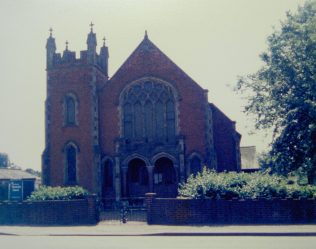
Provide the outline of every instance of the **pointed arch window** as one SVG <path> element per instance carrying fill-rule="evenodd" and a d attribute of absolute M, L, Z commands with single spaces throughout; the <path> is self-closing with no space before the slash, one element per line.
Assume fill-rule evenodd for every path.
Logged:
<path fill-rule="evenodd" d="M 168 141 L 173 142 L 175 139 L 175 106 L 173 101 L 171 100 L 169 100 L 166 105 L 166 115 L 167 133 L 167 139 Z"/>
<path fill-rule="evenodd" d="M 145 122 L 145 133 L 147 136 L 148 141 L 152 141 L 153 137 L 153 117 L 154 113 L 153 111 L 153 107 L 152 103 L 148 100 L 145 104 L 144 110 Z"/>
<path fill-rule="evenodd" d="M 67 126 L 73 126 L 78 124 L 77 119 L 77 110 L 78 102 L 76 97 L 72 94 L 68 94 L 65 96 L 64 103 L 64 124 Z"/>
<path fill-rule="evenodd" d="M 177 115 L 176 114 L 176 91 L 167 83 L 152 79 L 152 80 L 141 81 L 127 87 L 122 93 L 120 101 L 120 104 L 122 108 L 122 118 L 123 132 L 122 136 L 127 139 L 143 140 L 149 142 L 165 143 L 169 144 L 175 143 Z"/>
<path fill-rule="evenodd" d="M 65 151 L 66 155 L 66 184 L 69 185 L 75 185 L 77 182 L 77 150 L 75 146 L 71 144 L 67 146 Z"/>
<path fill-rule="evenodd" d="M 126 103 L 123 108 L 124 108 L 124 132 L 125 136 L 127 139 L 131 139 L 133 134 L 133 129 L 132 131 L 133 123 L 132 121 L 133 117 L 132 112 L 132 108 L 131 104 L 127 103 Z"/>
<path fill-rule="evenodd" d="M 165 124 L 164 117 L 164 106 L 162 102 L 160 101 L 159 100 L 156 104 L 156 139 L 160 142 L 162 142 L 164 138 L 165 133 L 164 130 L 164 122 Z"/>
<path fill-rule="evenodd" d="M 135 116 L 134 114 L 135 122 L 135 138 L 137 139 L 141 139 L 143 135 L 143 117 L 142 106 L 140 102 L 136 102 L 134 106 L 134 110 Z"/>

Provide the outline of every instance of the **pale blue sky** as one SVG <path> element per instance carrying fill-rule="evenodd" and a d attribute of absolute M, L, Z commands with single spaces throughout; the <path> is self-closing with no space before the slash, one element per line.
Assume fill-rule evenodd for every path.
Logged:
<path fill-rule="evenodd" d="M 65 41 L 69 40 L 69 49 L 77 52 L 86 49 L 86 38 L 91 20 L 95 24 L 94 29 L 97 34 L 98 44 L 102 43 L 102 37 L 106 36 L 110 54 L 109 69 L 111 76 L 132 52 L 143 38 L 144 30 L 148 30 L 149 38 L 183 70 L 204 88 L 209 90 L 209 101 L 214 103 L 233 120 L 237 121 L 237 129 L 242 135 L 242 145 L 256 145 L 259 152 L 266 148 L 270 140 L 259 132 L 253 135 L 248 134 L 253 128 L 253 122 L 242 113 L 242 107 L 245 103 L 241 96 L 232 91 L 238 76 L 254 72 L 262 65 L 258 55 L 266 49 L 266 37 L 273 32 L 273 26 L 278 27 L 281 20 L 285 19 L 286 10 L 296 11 L 298 5 L 305 1 L 299 0 L 149 0 L 135 0 L 131 1 L 115 0 L 0 0 L 0 25 L 1 31 L 0 66 L 0 152 L 8 153 L 11 161 L 23 168 L 33 168 L 39 170 L 41 166 L 41 154 L 44 148 L 44 103 L 46 95 L 45 46 L 50 26 L 54 29 L 53 35 L 56 39 L 58 53 L 65 49 Z"/>

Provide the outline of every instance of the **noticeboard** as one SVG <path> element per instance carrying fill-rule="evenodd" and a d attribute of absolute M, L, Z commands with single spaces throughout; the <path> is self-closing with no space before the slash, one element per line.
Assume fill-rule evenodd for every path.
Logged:
<path fill-rule="evenodd" d="M 23 199 L 23 184 L 22 180 L 11 180 L 9 184 L 9 200 L 14 201 L 22 201 Z"/>

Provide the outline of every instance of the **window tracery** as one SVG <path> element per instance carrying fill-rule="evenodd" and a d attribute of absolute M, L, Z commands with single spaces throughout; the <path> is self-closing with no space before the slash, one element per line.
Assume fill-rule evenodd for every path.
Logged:
<path fill-rule="evenodd" d="M 166 84 L 153 80 L 148 80 L 148 81 L 137 83 L 124 90 L 122 97 L 121 96 L 123 134 L 122 134 L 125 139 L 152 141 L 166 143 L 171 143 L 175 141 L 176 131 L 176 114 L 175 97 L 172 88 Z"/>

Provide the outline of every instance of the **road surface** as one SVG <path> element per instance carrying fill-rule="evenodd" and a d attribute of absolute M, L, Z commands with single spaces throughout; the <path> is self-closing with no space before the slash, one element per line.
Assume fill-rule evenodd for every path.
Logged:
<path fill-rule="evenodd" d="M 196 236 L 8 236 L 2 235 L 0 238 L 0 247 L 4 249 L 91 249 L 150 249 L 200 249 L 204 248 L 211 249 L 232 249 L 268 249 L 315 249 L 316 241 L 316 237 L 254 237 L 246 236 L 232 237 L 222 236 L 216 237 L 212 236 L 210 237 L 204 236 L 200 237 Z"/>

